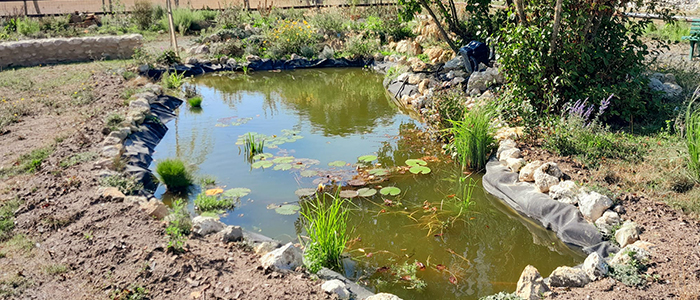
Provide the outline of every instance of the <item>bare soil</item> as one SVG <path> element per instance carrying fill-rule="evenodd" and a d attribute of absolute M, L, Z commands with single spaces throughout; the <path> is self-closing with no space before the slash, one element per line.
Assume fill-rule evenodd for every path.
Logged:
<path fill-rule="evenodd" d="M 122 202 L 109 202 L 97 196 L 98 181 L 90 160 L 65 168 L 59 164 L 76 153 L 97 152 L 103 138 L 104 117 L 109 113 L 125 111 L 126 107 L 120 93 L 131 84 L 118 75 L 105 71 L 100 62 L 26 69 L 16 74 L 41 83 L 57 81 L 47 97 L 54 103 L 49 106 L 39 101 L 31 101 L 31 112 L 16 123 L 9 125 L 0 137 L 0 166 L 10 167 L 15 165 L 18 157 L 36 148 L 51 146 L 55 149 L 34 174 L 21 174 L 4 179 L 0 184 L 0 203 L 18 199 L 23 203 L 15 213 L 14 237 L 0 244 L 0 299 L 133 299 L 137 295 L 145 295 L 146 299 L 325 299 L 329 297 L 320 288 L 320 282 L 312 280 L 302 273 L 267 273 L 259 268 L 258 257 L 242 245 L 221 243 L 212 236 L 205 238 L 190 237 L 184 254 L 168 253 L 164 223 L 150 217 L 136 206 Z M 35 87 L 19 91 L 14 85 L 0 86 L 0 91 L 15 98 L 34 98 L 41 93 Z M 93 87 L 93 102 L 76 105 L 71 94 L 85 85 Z M 84 80 L 63 82 L 61 78 L 67 73 L 88 72 Z"/>

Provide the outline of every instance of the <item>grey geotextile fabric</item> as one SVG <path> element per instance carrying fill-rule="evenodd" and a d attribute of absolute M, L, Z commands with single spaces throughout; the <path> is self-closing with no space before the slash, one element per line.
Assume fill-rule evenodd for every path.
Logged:
<path fill-rule="evenodd" d="M 518 173 L 512 172 L 493 157 L 486 165 L 486 173 L 483 177 L 483 186 L 486 191 L 504 201 L 518 212 L 537 221 L 546 228 L 554 231 L 561 240 L 568 245 L 580 248 L 586 253 L 598 252 L 602 257 L 607 257 L 612 253 L 616 253 L 619 249 L 608 241 L 604 241 L 602 235 L 595 226 L 585 221 L 579 211 L 575 206 L 554 200 L 546 194 L 539 192 L 531 183 L 518 182 Z"/>

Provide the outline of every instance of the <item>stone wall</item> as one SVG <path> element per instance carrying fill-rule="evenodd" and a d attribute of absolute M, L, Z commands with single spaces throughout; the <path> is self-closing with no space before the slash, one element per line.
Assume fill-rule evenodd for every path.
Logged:
<path fill-rule="evenodd" d="M 98 36 L 84 37 L 39 39 L 0 43 L 0 69 L 9 67 L 32 66 L 43 64 L 66 63 L 106 59 L 129 58 L 133 55 L 135 48 L 141 46 L 142 40 L 142 36 L 138 34 L 130 34 L 132 35 L 112 36 Z"/>

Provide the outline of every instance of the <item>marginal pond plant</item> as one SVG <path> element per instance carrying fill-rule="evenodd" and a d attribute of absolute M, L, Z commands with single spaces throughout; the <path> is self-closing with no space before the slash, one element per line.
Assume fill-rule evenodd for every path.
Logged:
<path fill-rule="evenodd" d="M 175 158 L 169 158 L 158 163 L 156 167 L 156 172 L 158 175 L 161 182 L 166 185 L 167 188 L 172 191 L 182 191 L 189 187 L 193 182 L 193 178 L 190 172 L 187 168 L 182 160 Z"/>
<path fill-rule="evenodd" d="M 308 236 L 308 240 L 305 244 L 306 250 L 304 256 L 304 263 L 310 271 L 315 273 L 323 267 L 340 270 L 342 266 L 341 262 L 341 258 L 346 246 L 348 239 L 347 229 L 348 217 L 348 211 L 346 205 L 346 200 L 326 193 L 323 193 L 303 203 L 300 212 L 304 222 L 304 227 Z"/>
<path fill-rule="evenodd" d="M 201 96 L 197 96 L 187 100 L 187 101 L 190 106 L 190 107 L 197 108 L 201 108 L 201 104 L 203 100 Z"/>
<path fill-rule="evenodd" d="M 494 130 L 490 123 L 491 113 L 488 108 L 481 106 L 477 106 L 464 113 L 464 120 L 451 120 L 453 127 L 449 130 L 454 136 L 451 146 L 457 155 L 462 166 L 475 170 L 481 170 L 485 167 L 488 157 L 492 150 L 495 142 L 494 135 Z"/>
<path fill-rule="evenodd" d="M 256 136 L 252 133 L 248 133 L 245 137 L 244 145 L 245 147 L 245 152 L 246 156 L 250 157 L 263 153 L 265 142 L 265 140 L 263 139 L 256 140 Z"/>

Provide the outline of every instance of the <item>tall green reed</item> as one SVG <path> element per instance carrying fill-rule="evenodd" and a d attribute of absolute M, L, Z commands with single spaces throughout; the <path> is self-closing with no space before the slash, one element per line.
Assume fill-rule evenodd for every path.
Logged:
<path fill-rule="evenodd" d="M 450 120 L 452 127 L 450 131 L 454 136 L 451 147 L 457 154 L 460 162 L 462 166 L 474 170 L 481 170 L 485 167 L 488 157 L 492 150 L 495 142 L 493 127 L 489 124 L 492 114 L 489 108 L 481 106 L 475 106 L 470 110 L 465 112 L 463 120 Z"/>
<path fill-rule="evenodd" d="M 312 199 L 302 204 L 302 209 L 300 212 L 304 220 L 304 227 L 309 239 L 305 244 L 306 248 L 304 259 L 305 264 L 310 271 L 315 273 L 323 267 L 339 270 L 343 268 L 341 260 L 349 236 L 347 232 L 348 212 L 344 199 L 327 193 L 324 193 L 319 196 L 318 194 Z"/>

